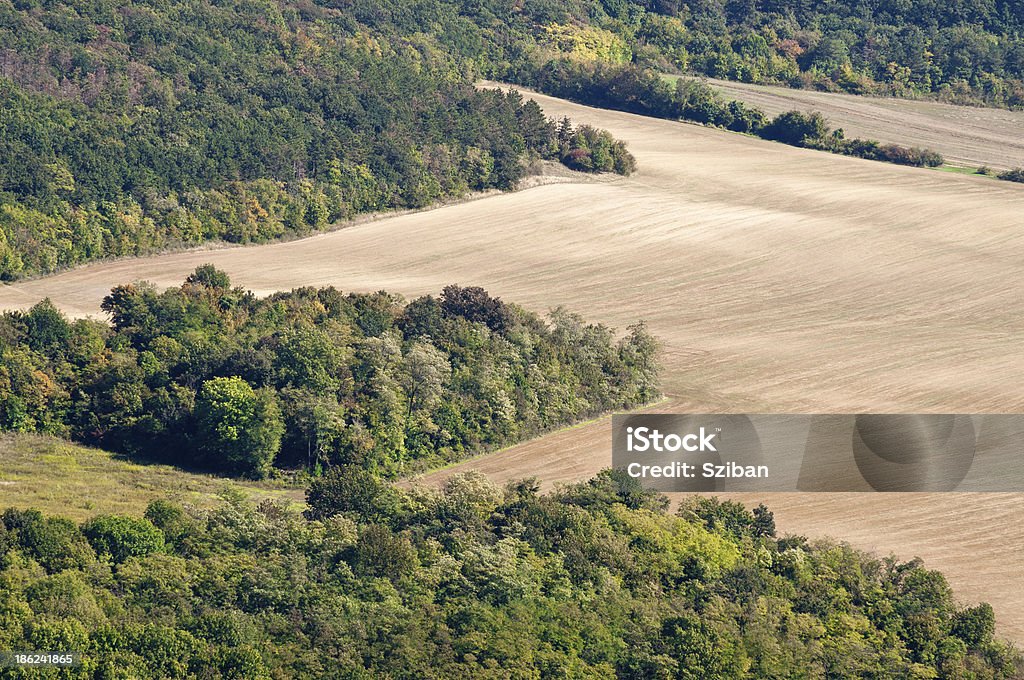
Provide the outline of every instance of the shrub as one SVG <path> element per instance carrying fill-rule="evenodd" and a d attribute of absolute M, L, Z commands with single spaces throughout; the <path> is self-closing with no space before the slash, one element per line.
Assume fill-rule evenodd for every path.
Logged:
<path fill-rule="evenodd" d="M 80 568 L 95 558 L 92 551 L 76 525 L 66 518 L 54 517 L 44 518 L 38 510 L 27 510 L 23 511 L 8 509 L 3 513 L 3 522 L 9 534 L 13 534 L 15 538 L 11 543 L 21 548 L 25 554 L 33 558 L 49 572 L 54 573 L 67 569 Z"/>
<path fill-rule="evenodd" d="M 1011 181 L 1013 182 L 1024 183 L 1024 168 L 1018 167 L 1001 173 L 997 176 L 1000 180 Z"/>
<path fill-rule="evenodd" d="M 757 134 L 768 122 L 766 115 L 760 109 L 749 107 L 738 101 L 729 101 L 728 108 L 732 118 L 731 122 L 725 126 L 731 130 L 739 132 Z"/>
<path fill-rule="evenodd" d="M 878 159 L 898 164 L 920 167 L 935 167 L 941 165 L 944 161 L 943 157 L 935 151 L 886 143 L 878 148 Z"/>
<path fill-rule="evenodd" d="M 140 557 L 162 550 L 164 546 L 164 535 L 149 519 L 138 519 L 125 516 L 107 515 L 93 518 L 83 525 L 82 532 L 98 555 L 107 555 L 114 563 L 121 563 L 131 557 Z"/>
<path fill-rule="evenodd" d="M 590 152 L 585 149 L 577 148 L 566 153 L 561 160 L 564 165 L 573 170 L 585 172 L 591 172 L 594 166 L 592 157 Z"/>
<path fill-rule="evenodd" d="M 797 111 L 790 111 L 779 114 L 758 133 L 763 138 L 797 146 L 806 146 L 810 142 L 823 139 L 828 135 L 829 129 L 824 117 L 819 113 L 804 113 Z"/>

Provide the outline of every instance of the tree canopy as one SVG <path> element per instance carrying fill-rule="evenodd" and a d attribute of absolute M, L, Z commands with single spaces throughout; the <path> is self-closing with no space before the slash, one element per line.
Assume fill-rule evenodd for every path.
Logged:
<path fill-rule="evenodd" d="M 391 476 L 459 459 L 469 454 L 511 443 L 593 415 L 649 402 L 657 396 L 657 344 L 641 323 L 620 335 L 561 309 L 546 319 L 471 286 L 448 285 L 438 298 L 427 296 L 408 302 L 385 292 L 346 295 L 334 289 L 303 288 L 262 299 L 231 285 L 225 273 L 202 265 L 181 286 L 161 292 L 144 283 L 116 286 L 102 303 L 112 325 L 93 320 L 69 321 L 46 300 L 28 311 L 0 315 L 0 430 L 51 433 L 137 457 L 259 478 L 272 473 L 275 467 L 316 470 L 350 464 L 379 475 Z"/>
<path fill-rule="evenodd" d="M 919 562 L 874 557 L 832 542 L 775 536 L 766 507 L 754 515 L 735 503 L 704 498 L 668 515 L 664 498 L 637 488 L 635 480 L 607 471 L 588 481 L 540 495 L 533 479 L 498 488 L 479 475 L 455 476 L 440 491 L 400 489 L 374 481 L 363 470 L 337 470 L 310 488 L 308 518 L 271 501 L 254 506 L 229 495 L 220 507 L 203 511 L 166 500 L 154 501 L 142 518 L 102 515 L 80 526 L 32 511 L 6 510 L 0 528 L 0 649 L 76 650 L 83 665 L 62 670 L 61 677 L 302 678 L 656 678 L 698 680 L 737 678 L 1017 678 L 1024 665 L 1013 648 L 993 636 L 993 610 L 986 604 L 958 607 L 944 578 Z M 4 669 L 4 677 L 21 677 L 16 670 Z"/>

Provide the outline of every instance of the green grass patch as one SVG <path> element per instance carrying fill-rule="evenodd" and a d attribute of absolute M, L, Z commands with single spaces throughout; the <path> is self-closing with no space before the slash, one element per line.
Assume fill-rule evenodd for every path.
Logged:
<path fill-rule="evenodd" d="M 994 178 L 994 175 L 984 172 L 979 172 L 979 168 L 957 165 L 945 164 L 934 169 L 946 172 L 957 174 L 986 177 Z"/>
<path fill-rule="evenodd" d="M 168 465 L 144 464 L 129 461 L 108 452 L 72 444 L 52 437 L 23 434 L 0 435 L 0 507 L 35 508 L 49 514 L 65 516 L 79 522 L 95 515 L 112 513 L 139 516 L 151 501 L 158 498 L 168 498 L 199 507 L 211 507 L 217 504 L 224 491 L 240 492 L 255 502 L 268 499 L 299 506 L 304 506 L 304 490 L 283 482 L 251 482 L 189 472 Z"/>

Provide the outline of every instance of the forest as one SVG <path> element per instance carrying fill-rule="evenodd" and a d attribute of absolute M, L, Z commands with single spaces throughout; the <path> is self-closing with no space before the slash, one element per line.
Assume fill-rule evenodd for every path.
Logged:
<path fill-rule="evenodd" d="M 98 258 L 140 254 L 212 240 L 243 244 L 311 233 L 360 213 L 400 208 L 418 208 L 472 191 L 512 188 L 540 159 L 565 160 L 576 170 L 630 172 L 634 162 L 622 145 L 598 130 L 564 130 L 516 94 L 475 90 L 462 62 L 431 36 L 381 32 L 357 23 L 350 13 L 306 3 L 75 3 L 4 3 L 0 11 L 0 280 L 47 273 Z"/>
<path fill-rule="evenodd" d="M 472 0 L 370 1 L 253 0 L 65 3 L 54 0 L 0 0 L 0 280 L 43 274 L 104 257 L 136 255 L 215 240 L 244 244 L 307 234 L 365 212 L 425 206 L 475 190 L 510 188 L 541 159 L 561 160 L 577 170 L 629 173 L 634 163 L 622 145 L 599 131 L 560 137 L 559 127 L 515 94 L 479 91 L 472 84 L 482 76 L 542 88 L 563 63 L 589 68 L 622 67 L 652 78 L 663 72 L 692 73 L 756 82 L 1014 107 L 1024 104 L 1024 47 L 1019 0 L 911 4 L 880 0 L 845 3 L 798 0 L 730 0 L 726 2 L 663 0 Z M 926 165 L 940 160 L 931 152 L 838 138 L 830 133 L 807 145 L 882 160 Z M 718 102 L 725 126 L 757 124 L 758 115 L 734 102 Z M 592 79 L 606 101 L 618 100 L 604 77 Z"/>
<path fill-rule="evenodd" d="M 351 464 L 382 478 L 406 474 L 512 443 L 597 414 L 644 404 L 657 398 L 657 344 L 641 322 L 619 336 L 564 309 L 553 310 L 547 320 L 476 287 L 448 286 L 436 297 L 430 295 L 407 302 L 387 292 L 345 295 L 335 289 L 302 288 L 261 299 L 231 284 L 226 274 L 204 264 L 179 287 L 160 292 L 145 283 L 116 286 L 102 304 L 112 323 L 88 319 L 69 321 L 47 300 L 26 311 L 0 315 L 0 431 L 46 433 L 146 460 L 260 479 L 282 468 L 317 473 L 331 467 Z"/>
<path fill-rule="evenodd" d="M 696 497 L 669 514 L 665 497 L 639 489 L 633 479 L 607 471 L 590 480 L 541 495 L 532 479 L 499 488 L 478 475 L 455 476 L 441 491 L 396 489 L 357 467 L 338 467 L 312 485 L 305 516 L 269 500 L 256 506 L 230 493 L 214 510 L 198 510 L 170 500 L 154 500 L 142 517 L 101 515 L 80 524 L 34 511 L 9 509 L 0 515 L 0 649 L 76 650 L 82 661 L 53 678 L 550 678 L 722 680 L 733 678 L 1020 678 L 1021 657 L 993 636 L 994 614 L 990 605 L 957 606 L 944 577 L 915 560 L 877 559 L 840 544 L 777 536 L 771 511 L 761 505 L 751 513 L 737 503 Z M 2 668 L 0 678 L 29 677 L 16 669 Z"/>

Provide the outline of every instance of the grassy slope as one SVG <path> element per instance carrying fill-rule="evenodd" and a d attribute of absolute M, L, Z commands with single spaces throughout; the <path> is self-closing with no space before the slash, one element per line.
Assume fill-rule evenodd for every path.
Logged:
<path fill-rule="evenodd" d="M 0 437 L 0 507 L 34 508 L 80 521 L 95 515 L 110 513 L 140 515 L 152 499 L 169 497 L 198 506 L 212 506 L 224 490 L 240 491 L 255 500 L 271 498 L 288 503 L 303 503 L 302 489 L 288 488 L 285 484 L 247 482 L 188 472 L 166 465 L 132 463 L 105 451 L 79 446 L 45 436 L 7 434 Z"/>

